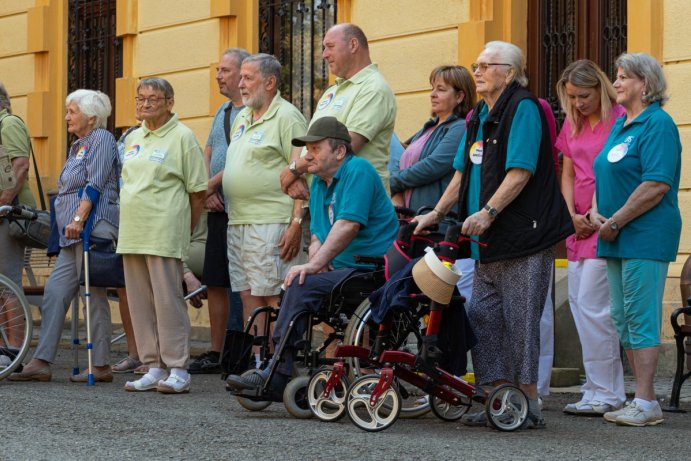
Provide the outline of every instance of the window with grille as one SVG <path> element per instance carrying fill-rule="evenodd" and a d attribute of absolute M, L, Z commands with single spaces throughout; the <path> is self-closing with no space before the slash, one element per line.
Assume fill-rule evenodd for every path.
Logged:
<path fill-rule="evenodd" d="M 282 65 L 281 93 L 285 99 L 292 102 L 309 120 L 322 93 L 328 86 L 328 69 L 322 58 L 322 41 L 327 30 L 336 22 L 336 0 L 259 0 L 259 24 L 260 52 L 275 55 Z"/>

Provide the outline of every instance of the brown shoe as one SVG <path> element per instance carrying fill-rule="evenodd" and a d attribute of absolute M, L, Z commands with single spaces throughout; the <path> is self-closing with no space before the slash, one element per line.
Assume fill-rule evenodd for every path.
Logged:
<path fill-rule="evenodd" d="M 26 366 L 24 366 L 22 371 L 13 373 L 8 377 L 8 380 L 20 382 L 35 381 L 48 382 L 52 380 L 52 375 L 50 367 L 48 366 L 34 368 L 30 368 Z"/>
<path fill-rule="evenodd" d="M 93 378 L 94 376 L 94 382 L 113 382 L 113 376 L 110 370 L 102 371 L 98 371 L 94 369 Z M 75 375 L 70 376 L 70 381 L 77 383 L 84 383 L 88 382 L 88 370 L 84 370 L 81 374 Z"/>

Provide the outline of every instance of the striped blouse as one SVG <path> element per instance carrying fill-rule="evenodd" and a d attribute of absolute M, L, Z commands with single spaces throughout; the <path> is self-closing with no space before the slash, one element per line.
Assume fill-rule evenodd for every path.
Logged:
<path fill-rule="evenodd" d="M 64 235 L 64 229 L 72 221 L 81 200 L 90 200 L 85 192 L 87 184 L 101 193 L 95 212 L 94 225 L 103 219 L 117 228 L 119 223 L 119 211 L 117 205 L 119 193 L 119 187 L 118 180 L 120 173 L 115 137 L 105 129 L 98 128 L 71 144 L 67 160 L 58 180 L 59 191 L 55 203 L 57 225 L 60 235 L 60 246 L 65 247 L 81 241 L 67 239 Z"/>

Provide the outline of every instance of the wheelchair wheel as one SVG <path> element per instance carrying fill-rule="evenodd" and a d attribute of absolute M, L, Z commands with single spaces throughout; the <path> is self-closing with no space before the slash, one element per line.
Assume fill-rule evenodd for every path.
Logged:
<path fill-rule="evenodd" d="M 308 392 L 309 376 L 300 376 L 291 380 L 287 385 L 283 394 L 283 401 L 286 408 L 289 413 L 296 418 L 301 419 L 311 418 L 313 414 L 308 401 Z"/>
<path fill-rule="evenodd" d="M 248 399 L 244 397 L 236 396 L 238 403 L 244 408 L 250 411 L 261 411 L 267 408 L 273 402 L 269 401 L 257 401 Z M 252 369 L 244 372 L 241 376 L 246 377 L 254 377 L 259 385 L 264 382 L 259 374 L 257 369 Z"/>
<path fill-rule="evenodd" d="M 446 421 L 457 421 L 466 413 L 472 404 L 470 400 L 464 397 L 461 404 L 457 406 L 443 400 L 435 396 L 431 396 L 431 407 L 432 413 L 440 419 Z"/>
<path fill-rule="evenodd" d="M 344 344 L 349 345 L 355 345 L 370 348 L 374 341 L 373 323 L 370 319 L 371 315 L 371 308 L 369 300 L 365 300 L 356 310 L 344 333 Z M 422 391 L 414 386 L 398 381 L 402 398 L 402 405 L 400 417 L 405 419 L 414 418 L 427 414 L 430 410 L 429 397 Z M 418 339 L 415 335 L 418 325 L 413 323 L 411 318 L 404 316 L 396 316 L 392 330 L 393 336 L 392 340 L 399 350 L 405 350 L 412 353 L 418 353 Z M 372 373 L 376 370 L 362 368 L 360 361 L 356 358 L 350 358 L 349 363 L 353 380 L 367 373 Z"/>
<path fill-rule="evenodd" d="M 322 421 L 330 422 L 339 420 L 345 415 L 346 409 L 345 403 L 349 385 L 347 377 L 343 376 L 337 386 L 332 390 L 328 396 L 324 397 L 323 392 L 330 377 L 330 370 L 326 369 L 322 369 L 313 375 L 309 381 L 307 394 L 310 408 L 313 414 Z"/>
<path fill-rule="evenodd" d="M 504 384 L 495 388 L 489 395 L 486 402 L 486 410 L 487 418 L 491 426 L 498 430 L 508 432 L 517 430 L 523 425 L 527 418 L 528 412 L 528 399 L 524 392 L 514 385 L 508 384 Z"/>
<path fill-rule="evenodd" d="M 390 386 L 382 396 L 376 407 L 372 407 L 369 402 L 370 397 L 380 378 L 378 375 L 365 375 L 353 382 L 348 391 L 347 398 L 347 410 L 349 418 L 355 425 L 364 430 L 370 432 L 378 432 L 386 429 L 395 423 L 399 416 L 401 411 L 401 398 L 397 388 L 395 385 Z"/>
<path fill-rule="evenodd" d="M 29 349 L 32 337 L 33 322 L 28 302 L 21 289 L 8 278 L 0 273 L 0 379 L 6 378 L 20 366 Z"/>

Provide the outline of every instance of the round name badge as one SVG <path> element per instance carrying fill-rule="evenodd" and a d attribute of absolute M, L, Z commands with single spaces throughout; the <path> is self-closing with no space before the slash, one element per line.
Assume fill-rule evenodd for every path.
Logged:
<path fill-rule="evenodd" d="M 243 124 L 242 126 L 241 124 L 233 135 L 231 139 L 231 141 L 235 141 L 241 137 L 245 129 L 245 125 Z"/>
<path fill-rule="evenodd" d="M 618 162 L 625 157 L 628 151 L 628 144 L 622 143 L 611 148 L 607 155 L 607 158 L 610 163 L 614 163 Z"/>
<path fill-rule="evenodd" d="M 319 103 L 317 109 L 320 110 L 324 108 L 329 105 L 331 101 L 334 97 L 334 94 L 335 93 L 331 92 L 325 96 Z"/>
<path fill-rule="evenodd" d="M 483 154 L 483 141 L 476 141 L 471 147 L 469 152 L 471 163 L 478 165 L 482 164 Z"/>
<path fill-rule="evenodd" d="M 123 160 L 127 160 L 134 156 L 138 153 L 140 149 L 140 145 L 136 144 L 132 146 L 130 150 L 125 153 L 124 156 Z"/>

